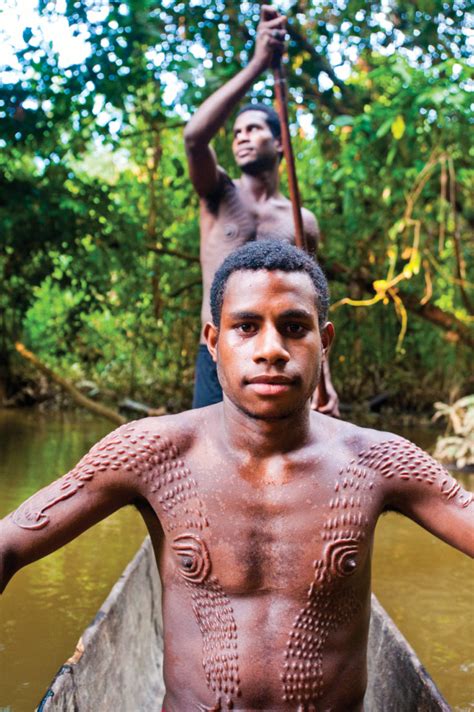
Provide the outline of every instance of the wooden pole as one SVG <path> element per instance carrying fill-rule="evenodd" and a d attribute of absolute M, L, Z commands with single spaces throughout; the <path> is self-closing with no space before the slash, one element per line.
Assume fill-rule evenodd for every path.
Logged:
<path fill-rule="evenodd" d="M 304 232 L 301 209 L 301 202 L 298 185 L 294 158 L 289 127 L 287 92 L 287 87 L 280 55 L 275 55 L 273 63 L 273 72 L 275 88 L 275 96 L 281 128 L 283 151 L 287 166 L 288 174 L 288 180 L 295 230 L 295 242 L 296 246 L 308 252 L 308 248 Z M 318 387 L 318 405 L 325 405 L 328 401 L 328 397 L 326 385 L 325 363 L 323 362 Z"/>
<path fill-rule="evenodd" d="M 280 56 L 276 56 L 273 63 L 273 70 L 275 89 L 275 97 L 281 128 L 281 135 L 284 155 L 287 166 L 290 197 L 292 208 L 295 231 L 295 242 L 296 246 L 307 251 L 307 246 L 303 226 L 300 197 L 296 173 L 294 157 L 291 141 L 289 126 L 286 82 Z"/>

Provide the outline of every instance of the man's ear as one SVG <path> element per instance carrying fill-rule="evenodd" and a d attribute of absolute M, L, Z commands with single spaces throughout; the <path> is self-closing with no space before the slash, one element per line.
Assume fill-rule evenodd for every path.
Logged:
<path fill-rule="evenodd" d="M 333 323 L 328 321 L 324 326 L 321 331 L 321 338 L 323 347 L 323 351 L 324 355 L 328 354 L 335 335 L 335 329 Z"/>
<path fill-rule="evenodd" d="M 203 332 L 206 342 L 208 350 L 214 362 L 217 363 L 217 350 L 218 332 L 218 328 L 211 322 L 207 322 L 204 327 L 204 332 Z"/>
<path fill-rule="evenodd" d="M 282 140 L 281 138 L 274 137 L 274 140 L 277 152 L 278 152 L 280 157 L 280 161 L 283 159 L 284 155 Z"/>

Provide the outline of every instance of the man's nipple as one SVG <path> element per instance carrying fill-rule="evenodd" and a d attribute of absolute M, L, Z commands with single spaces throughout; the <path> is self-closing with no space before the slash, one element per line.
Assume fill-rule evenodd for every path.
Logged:
<path fill-rule="evenodd" d="M 197 584 L 202 583 L 210 573 L 211 567 L 209 552 L 206 544 L 200 536 L 191 532 L 186 532 L 175 537 L 172 543 L 172 549 L 176 553 L 179 563 L 178 571 L 186 581 Z"/>

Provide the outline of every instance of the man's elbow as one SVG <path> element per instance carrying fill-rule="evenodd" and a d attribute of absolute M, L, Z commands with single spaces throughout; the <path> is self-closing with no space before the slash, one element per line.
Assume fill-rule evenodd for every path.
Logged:
<path fill-rule="evenodd" d="M 195 129 L 191 120 L 186 126 L 183 133 L 186 152 L 189 153 L 196 149 L 200 142 L 198 133 Z"/>

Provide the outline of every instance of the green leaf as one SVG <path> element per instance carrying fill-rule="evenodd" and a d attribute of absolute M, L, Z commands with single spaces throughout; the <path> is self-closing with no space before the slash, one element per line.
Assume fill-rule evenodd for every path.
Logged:
<path fill-rule="evenodd" d="M 390 118 L 384 121 L 379 128 L 376 133 L 376 138 L 380 138 L 386 135 L 390 129 L 393 121 L 391 117 Z"/>
<path fill-rule="evenodd" d="M 339 127 L 351 126 L 354 125 L 354 119 L 352 116 L 348 115 L 340 115 L 334 119 L 333 124 L 334 126 Z"/>

